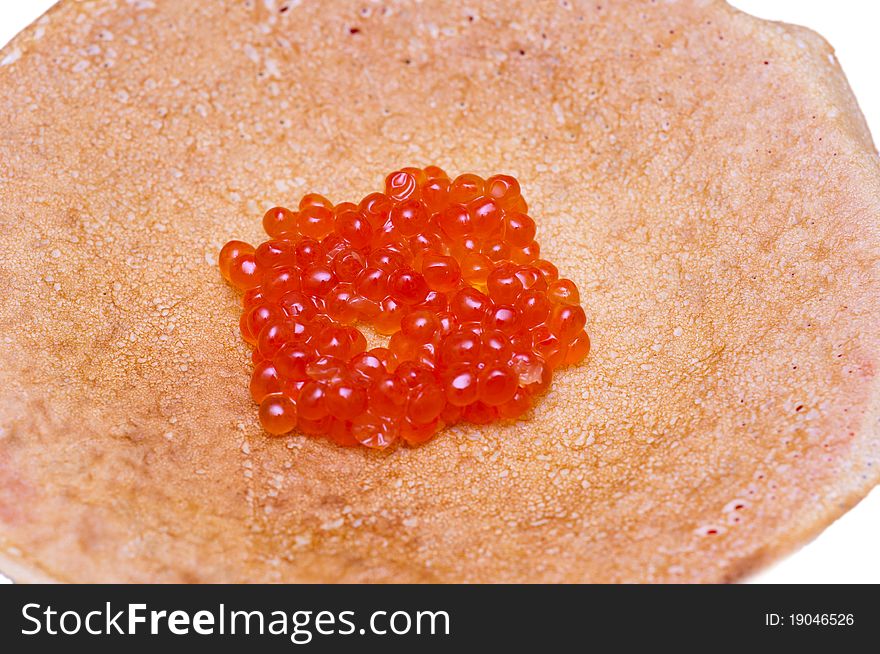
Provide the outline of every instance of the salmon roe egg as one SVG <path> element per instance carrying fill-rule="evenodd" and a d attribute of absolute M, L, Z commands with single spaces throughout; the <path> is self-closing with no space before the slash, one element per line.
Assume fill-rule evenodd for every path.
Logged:
<path fill-rule="evenodd" d="M 410 312 L 401 321 L 401 333 L 407 337 L 418 343 L 425 343 L 431 340 L 440 327 L 439 321 L 434 313 L 424 310 Z"/>
<path fill-rule="evenodd" d="M 474 371 L 469 367 L 461 367 L 448 376 L 445 386 L 445 390 L 447 401 L 455 406 L 464 407 L 476 401 L 479 395 L 479 389 L 477 379 Z"/>
<path fill-rule="evenodd" d="M 230 283 L 240 290 L 247 290 L 255 287 L 259 285 L 261 281 L 261 272 L 256 263 L 255 257 L 253 252 L 243 252 L 235 257 L 229 264 L 228 270 Z"/>
<path fill-rule="evenodd" d="M 485 186 L 484 180 L 476 175 L 467 173 L 458 176 L 452 182 L 449 189 L 449 197 L 451 202 L 463 204 L 475 199 L 483 194 Z"/>
<path fill-rule="evenodd" d="M 536 227 L 535 223 L 528 215 L 520 213 L 515 212 L 505 215 L 504 226 L 504 239 L 513 246 L 520 247 L 526 246 L 533 242 L 536 231 Z"/>
<path fill-rule="evenodd" d="M 231 281 L 230 274 L 230 270 L 232 262 L 236 257 L 242 254 L 252 254 L 255 250 L 251 245 L 242 241 L 233 240 L 226 243 L 222 248 L 219 255 L 219 266 L 222 277 L 227 281 Z"/>
<path fill-rule="evenodd" d="M 519 183 L 514 177 L 508 175 L 500 174 L 489 177 L 486 181 L 486 191 L 487 195 L 497 201 L 504 209 L 513 210 L 518 210 L 518 203 L 521 199 L 521 191 Z"/>
<path fill-rule="evenodd" d="M 426 254 L 422 260 L 422 273 L 427 284 L 432 290 L 447 292 L 457 289 L 461 281 L 461 269 L 457 261 L 452 257 L 439 254 Z"/>
<path fill-rule="evenodd" d="M 262 221 L 263 227 L 267 234 L 273 238 L 282 238 L 296 235 L 297 231 L 297 214 L 283 207 L 274 207 L 265 213 Z"/>
<path fill-rule="evenodd" d="M 558 279 L 549 285 L 547 294 L 549 299 L 553 302 L 562 304 L 573 305 L 579 304 L 580 301 L 578 289 L 573 282 L 567 279 Z"/>
<path fill-rule="evenodd" d="M 429 289 L 424 277 L 420 274 L 413 270 L 408 268 L 399 268 L 390 274 L 388 280 L 389 290 L 393 298 L 399 302 L 408 305 L 415 304 L 424 300 L 428 293 Z"/>
<path fill-rule="evenodd" d="M 429 215 L 426 207 L 420 200 L 408 200 L 393 207 L 390 215 L 393 226 L 404 236 L 415 236 L 423 231 L 429 223 Z"/>
<path fill-rule="evenodd" d="M 297 423 L 297 412 L 296 405 L 292 399 L 283 393 L 272 393 L 265 396 L 260 403 L 259 412 L 259 418 L 262 426 L 269 433 L 275 435 L 283 435 L 293 430 Z"/>
<path fill-rule="evenodd" d="M 334 216 L 331 210 L 322 206 L 309 205 L 302 209 L 299 214 L 297 222 L 297 226 L 298 230 L 302 235 L 316 239 L 321 239 L 328 235 L 332 230 L 334 226 Z"/>
<path fill-rule="evenodd" d="M 395 202 L 403 202 L 415 196 L 418 190 L 418 185 L 414 176 L 408 172 L 404 171 L 399 171 L 389 175 L 386 179 L 385 186 L 385 195 Z"/>
<path fill-rule="evenodd" d="M 255 247 L 243 241 L 231 240 L 219 251 L 218 266 L 222 277 L 242 293 L 239 327 L 243 340 L 253 347 L 250 392 L 263 427 L 268 434 L 298 433 L 324 437 L 338 446 L 390 447 L 398 441 L 414 447 L 436 436 L 444 427 L 464 421 L 482 425 L 497 420 L 522 419 L 551 384 L 555 369 L 580 363 L 589 355 L 591 344 L 577 286 L 541 255 L 536 226 L 517 179 L 503 173 L 484 178 L 466 173 L 453 178 L 436 166 L 402 168 L 387 175 L 383 191 L 371 193 L 358 202 L 332 203 L 320 193 L 305 194 L 295 208 L 273 207 L 261 217 L 267 240 Z M 387 347 L 369 348 L 361 323 L 388 337 Z"/>
<path fill-rule="evenodd" d="M 337 215 L 335 219 L 335 228 L 340 237 L 350 244 L 354 248 L 359 249 L 368 246 L 371 242 L 373 234 L 373 228 L 367 218 L 359 212 L 351 210 Z"/>

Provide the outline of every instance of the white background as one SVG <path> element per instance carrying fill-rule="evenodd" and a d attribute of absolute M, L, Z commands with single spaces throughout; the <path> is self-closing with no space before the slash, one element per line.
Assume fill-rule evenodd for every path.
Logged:
<path fill-rule="evenodd" d="M 876 73 L 880 56 L 880 40 L 877 36 L 877 29 L 880 24 L 880 3 L 873 0 L 733 0 L 732 4 L 749 13 L 763 18 L 804 25 L 820 33 L 835 47 L 838 58 L 849 79 L 876 140 L 880 142 L 880 87 Z M 753 582 L 780 583 L 829 582 L 880 583 L 880 496 L 880 486 L 862 502 L 800 551 L 753 578 Z M 52 5 L 55 0 L 0 0 L 0 44 L 4 44 Z"/>

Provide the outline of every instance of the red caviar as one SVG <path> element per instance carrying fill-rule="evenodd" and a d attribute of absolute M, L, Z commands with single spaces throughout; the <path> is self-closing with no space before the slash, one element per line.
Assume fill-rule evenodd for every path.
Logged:
<path fill-rule="evenodd" d="M 276 436 L 294 431 L 309 435 L 323 434 L 339 445 L 384 448 L 398 441 L 414 446 L 431 439 L 441 429 L 462 420 L 480 424 L 521 418 L 551 383 L 554 368 L 581 362 L 591 349 L 578 287 L 540 256 L 535 225 L 516 179 L 503 174 L 486 179 L 467 173 L 452 179 L 435 165 L 423 169 L 405 168 L 387 175 L 384 191 L 370 194 L 358 203 L 333 204 L 320 194 L 306 194 L 294 210 L 275 206 L 262 217 L 269 239 L 255 248 L 242 241 L 229 241 L 219 253 L 219 269 L 224 279 L 244 293 L 240 326 L 243 339 L 255 347 L 250 391 L 265 431 Z M 356 324 L 363 323 L 391 337 L 387 348 L 370 349 Z"/>

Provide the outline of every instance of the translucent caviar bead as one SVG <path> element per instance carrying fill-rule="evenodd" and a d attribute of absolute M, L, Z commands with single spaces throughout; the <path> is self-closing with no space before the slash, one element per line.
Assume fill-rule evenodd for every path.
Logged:
<path fill-rule="evenodd" d="M 422 263 L 422 274 L 429 288 L 436 291 L 447 292 L 458 288 L 461 282 L 461 269 L 458 263 L 453 257 L 430 253 L 423 256 Z"/>
<path fill-rule="evenodd" d="M 386 179 L 385 184 L 385 195 L 395 202 L 402 202 L 412 198 L 418 198 L 418 185 L 416 179 L 411 173 L 404 171 L 399 171 L 389 175 Z"/>
<path fill-rule="evenodd" d="M 256 264 L 261 268 L 266 270 L 278 267 L 293 267 L 296 261 L 295 252 L 295 248 L 293 242 L 285 240 L 270 240 L 261 244 L 257 248 L 254 253 Z"/>
<path fill-rule="evenodd" d="M 500 305 L 494 307 L 487 312 L 483 320 L 484 329 L 500 331 L 508 336 L 516 332 L 520 326 L 520 316 L 517 310 L 511 306 Z"/>
<path fill-rule="evenodd" d="M 450 310 L 458 322 L 462 323 L 469 322 L 481 322 L 492 303 L 488 296 L 474 288 L 466 287 L 455 293 L 450 302 Z"/>
<path fill-rule="evenodd" d="M 579 363 L 585 359 L 589 353 L 591 345 L 590 339 L 586 331 L 582 331 L 570 342 L 564 362 L 567 365 L 573 365 Z"/>
<path fill-rule="evenodd" d="M 253 252 L 245 252 L 238 255 L 230 262 L 228 270 L 230 283 L 240 290 L 247 290 L 255 287 L 260 284 L 262 275 L 260 270 L 256 263 Z"/>
<path fill-rule="evenodd" d="M 425 174 L 428 179 L 435 178 L 442 178 L 448 180 L 450 179 L 448 174 L 441 167 L 434 165 L 427 165 L 423 170 Z"/>
<path fill-rule="evenodd" d="M 521 189 L 519 183 L 514 177 L 502 174 L 490 176 L 486 181 L 486 194 L 497 201 L 504 210 L 514 210 L 521 199 Z"/>
<path fill-rule="evenodd" d="M 436 314 L 438 314 L 446 311 L 448 307 L 448 302 L 447 297 L 444 293 L 433 290 L 430 290 L 423 301 L 411 306 L 412 310 L 426 310 Z"/>
<path fill-rule="evenodd" d="M 511 259 L 512 249 L 507 242 L 499 238 L 494 238 L 482 244 L 481 253 L 488 257 L 492 262 L 502 262 Z"/>
<path fill-rule="evenodd" d="M 369 387 L 368 394 L 370 411 L 377 415 L 391 419 L 400 417 L 405 413 L 409 390 L 407 383 L 401 378 L 395 375 L 385 374 L 378 377 Z"/>
<path fill-rule="evenodd" d="M 330 414 L 344 420 L 350 420 L 362 414 L 367 409 L 367 393 L 364 388 L 345 379 L 341 379 L 330 382 L 326 389 L 325 403 Z"/>
<path fill-rule="evenodd" d="M 463 363 L 474 363 L 479 360 L 482 347 L 482 340 L 480 334 L 466 329 L 460 329 L 445 338 L 439 346 L 439 360 L 444 365 L 450 367 Z"/>
<path fill-rule="evenodd" d="M 408 360 L 414 357 L 419 344 L 411 339 L 404 335 L 402 331 L 398 331 L 392 334 L 387 347 L 401 360 Z"/>
<path fill-rule="evenodd" d="M 388 286 L 391 296 L 397 301 L 405 305 L 412 305 L 421 302 L 426 298 L 429 288 L 423 275 L 410 268 L 399 268 L 390 274 L 388 280 Z"/>
<path fill-rule="evenodd" d="M 424 204 L 419 200 L 409 200 L 394 206 L 391 211 L 391 221 L 394 227 L 404 236 L 411 237 L 423 232 L 428 225 L 429 221 L 429 216 L 428 211 Z"/>
<path fill-rule="evenodd" d="M 370 254 L 367 261 L 369 267 L 376 268 L 389 273 L 395 271 L 400 268 L 408 266 L 409 262 L 402 252 L 389 246 L 374 249 Z"/>
<path fill-rule="evenodd" d="M 490 406 L 496 406 L 512 400 L 518 388 L 518 377 L 509 367 L 496 365 L 483 369 L 479 374 L 478 380 L 479 390 L 479 400 Z"/>
<path fill-rule="evenodd" d="M 521 389 L 517 389 L 512 399 L 497 406 L 499 416 L 503 419 L 517 419 L 524 415 L 531 407 L 531 400 L 528 393 Z"/>
<path fill-rule="evenodd" d="M 567 304 L 563 305 L 556 305 L 553 309 L 548 324 L 550 331 L 557 335 L 562 342 L 567 344 L 580 334 L 586 323 L 586 317 L 583 308 L 579 305 L 574 305 Z"/>
<path fill-rule="evenodd" d="M 327 356 L 340 361 L 347 360 L 350 356 L 351 342 L 347 333 L 344 328 L 331 325 L 321 330 L 310 339 L 309 344 L 313 346 L 319 356 Z"/>
<path fill-rule="evenodd" d="M 542 325 L 532 330 L 532 349 L 537 354 L 552 367 L 556 367 L 557 358 L 564 344 L 560 340 L 546 325 Z"/>
<path fill-rule="evenodd" d="M 242 306 L 246 309 L 250 309 L 264 301 L 265 297 L 261 288 L 259 287 L 254 287 L 244 292 L 242 298 Z"/>
<path fill-rule="evenodd" d="M 298 206 L 300 210 L 302 210 L 308 207 L 317 207 L 332 210 L 333 206 L 332 202 L 322 195 L 315 193 L 308 193 L 303 196 L 300 201 Z"/>
<path fill-rule="evenodd" d="M 249 345 L 257 345 L 257 339 L 251 332 L 248 326 L 247 319 L 249 311 L 245 310 L 241 315 L 239 321 L 239 329 L 242 337 Z"/>
<path fill-rule="evenodd" d="M 279 350 L 288 342 L 296 338 L 293 330 L 286 320 L 268 323 L 261 329 L 257 340 L 258 344 L 257 349 L 262 357 L 268 359 L 272 359 Z"/>
<path fill-rule="evenodd" d="M 242 254 L 253 254 L 255 251 L 251 245 L 242 241 L 233 240 L 226 243 L 221 250 L 219 256 L 219 266 L 222 277 L 227 281 L 231 281 L 230 272 L 232 261 L 238 256 Z"/>
<path fill-rule="evenodd" d="M 580 299 L 578 290 L 576 286 L 571 280 L 565 279 L 558 279 L 549 285 L 547 293 L 549 299 L 554 303 L 572 305 L 576 305 L 580 303 Z"/>
<path fill-rule="evenodd" d="M 532 265 L 542 273 L 548 285 L 555 281 L 559 278 L 558 270 L 556 266 L 550 262 L 542 259 L 537 259 Z"/>
<path fill-rule="evenodd" d="M 398 439 L 399 431 L 393 422 L 370 412 L 365 412 L 352 421 L 352 436 L 364 446 L 374 449 L 385 449 L 394 443 Z"/>
<path fill-rule="evenodd" d="M 485 404 L 484 402 L 478 401 L 464 407 L 463 414 L 463 419 L 470 423 L 482 425 L 490 423 L 498 418 L 498 411 L 496 407 Z"/>
<path fill-rule="evenodd" d="M 316 317 L 317 311 L 317 307 L 313 298 L 300 291 L 292 291 L 284 294 L 278 301 L 278 305 L 290 318 L 299 318 L 304 321 L 310 321 Z"/>
<path fill-rule="evenodd" d="M 360 442 L 354 437 L 353 430 L 353 422 L 330 416 L 328 419 L 328 424 L 326 428 L 326 435 L 336 444 L 343 447 L 350 447 L 357 446 Z"/>
<path fill-rule="evenodd" d="M 510 265 L 501 265 L 494 268 L 489 274 L 487 278 L 487 286 L 489 297 L 495 302 L 500 304 L 511 305 L 515 304 L 517 300 L 524 290 L 522 282 L 516 274 L 516 269 Z"/>
<path fill-rule="evenodd" d="M 327 434 L 330 424 L 330 417 L 326 416 L 315 420 L 306 419 L 302 415 L 298 415 L 297 430 L 303 434 L 311 436 L 317 436 Z"/>
<path fill-rule="evenodd" d="M 293 430 L 297 424 L 297 410 L 296 405 L 291 398 L 282 393 L 272 393 L 265 396 L 260 403 L 259 412 L 259 417 L 262 427 L 269 433 L 275 435 L 283 435 Z"/>
<path fill-rule="evenodd" d="M 405 360 L 400 363 L 395 372 L 396 376 L 404 380 L 411 389 L 418 388 L 437 380 L 433 371 L 430 367 L 412 360 Z"/>
<path fill-rule="evenodd" d="M 431 231 L 425 231 L 409 239 L 409 246 L 414 255 L 414 262 L 420 257 L 427 253 L 442 254 L 447 250 L 439 233 Z"/>
<path fill-rule="evenodd" d="M 374 318 L 373 323 L 374 327 L 380 334 L 391 335 L 400 328 L 401 321 L 406 312 L 405 306 L 391 297 L 386 297 L 381 303 L 381 309 L 379 315 Z"/>
<path fill-rule="evenodd" d="M 326 207 L 316 206 L 308 206 L 300 210 L 297 222 L 297 228 L 300 234 L 304 236 L 320 240 L 332 232 L 334 228 L 334 215 L 332 211 Z"/>
<path fill-rule="evenodd" d="M 283 207 L 275 207 L 265 212 L 262 222 L 264 229 L 269 236 L 276 239 L 281 238 L 290 238 L 298 236 L 297 227 L 297 214 Z"/>
<path fill-rule="evenodd" d="M 525 246 L 517 248 L 511 248 L 509 255 L 509 257 L 513 262 L 521 264 L 528 264 L 538 260 L 540 253 L 540 247 L 538 243 L 534 241 Z"/>
<path fill-rule="evenodd" d="M 352 305 L 351 300 L 356 294 L 353 284 L 344 282 L 336 285 L 328 294 L 325 299 L 325 305 L 328 315 L 338 322 L 345 324 L 352 324 L 356 322 L 358 318 L 358 314 L 356 310 Z"/>
<path fill-rule="evenodd" d="M 446 404 L 446 397 L 443 389 L 438 383 L 431 381 L 415 389 L 410 397 L 407 414 L 408 421 L 416 425 L 422 425 L 434 422 L 441 414 Z"/>
<path fill-rule="evenodd" d="M 299 395 L 298 404 L 299 417 L 311 420 L 318 420 L 328 415 L 328 411 L 325 400 L 325 389 L 324 385 L 314 381 L 307 381 L 303 386 Z"/>
<path fill-rule="evenodd" d="M 355 379 L 361 380 L 365 383 L 371 383 L 384 375 L 386 371 L 382 360 L 371 351 L 365 351 L 352 357 L 349 366 L 351 372 Z"/>
<path fill-rule="evenodd" d="M 505 216 L 504 223 L 504 239 L 514 247 L 522 247 L 528 245 L 534 241 L 536 230 L 536 226 L 534 220 L 526 214 L 516 213 L 509 213 Z"/>
<path fill-rule="evenodd" d="M 295 247 L 296 263 L 299 268 L 303 269 L 322 262 L 325 256 L 324 248 L 320 242 L 311 238 L 303 238 L 298 241 Z"/>
<path fill-rule="evenodd" d="M 535 291 L 546 292 L 548 285 L 541 271 L 533 265 L 521 265 L 516 267 L 515 273 L 523 285 L 524 290 L 529 291 Z"/>
<path fill-rule="evenodd" d="M 401 172 L 408 173 L 414 177 L 419 187 L 423 186 L 427 182 L 428 176 L 426 172 L 422 168 L 414 167 L 410 166 L 401 168 Z"/>
<path fill-rule="evenodd" d="M 520 322 L 520 326 L 529 329 L 545 322 L 550 315 L 551 303 L 547 298 L 546 294 L 538 291 L 525 291 L 516 300 L 515 306 L 519 314 Z"/>
<path fill-rule="evenodd" d="M 359 295 L 369 300 L 380 301 L 388 296 L 388 273 L 378 268 L 368 267 L 358 274 L 355 280 L 355 287 Z"/>
<path fill-rule="evenodd" d="M 350 304 L 357 314 L 358 320 L 368 323 L 372 322 L 381 312 L 381 305 L 377 301 L 368 299 L 360 295 L 355 295 L 350 300 Z"/>
<path fill-rule="evenodd" d="M 391 199 L 383 193 L 372 193 L 364 198 L 358 206 L 359 211 L 365 216 L 371 226 L 374 230 L 378 229 L 385 225 L 390 216 L 390 212 L 393 206 Z"/>
<path fill-rule="evenodd" d="M 452 204 L 437 214 L 436 218 L 437 224 L 448 239 L 460 239 L 473 231 L 473 223 L 472 218 L 465 205 L 459 204 Z"/>
<path fill-rule="evenodd" d="M 485 183 L 483 179 L 476 175 L 472 174 L 462 174 L 455 178 L 450 185 L 449 196 L 451 202 L 464 204 L 471 201 L 484 194 L 485 188 Z"/>
<path fill-rule="evenodd" d="M 444 209 L 449 204 L 448 194 L 450 183 L 449 178 L 437 177 L 432 177 L 421 187 L 421 197 L 429 212 L 434 213 L 438 212 Z"/>
<path fill-rule="evenodd" d="M 479 388 L 475 370 L 470 366 L 460 366 L 453 371 L 448 375 L 444 385 L 445 394 L 448 403 L 456 406 L 463 407 L 477 401 L 479 394 Z"/>
<path fill-rule="evenodd" d="M 342 238 L 354 248 L 359 249 L 367 247 L 371 243 L 373 236 L 373 228 L 367 218 L 359 212 L 353 211 L 346 211 L 336 216 L 335 221 L 335 229 L 339 236 Z"/>
<path fill-rule="evenodd" d="M 411 311 L 401 321 L 401 333 L 412 340 L 417 343 L 425 343 L 430 341 L 440 328 L 439 320 L 434 313 L 425 310 Z"/>
<path fill-rule="evenodd" d="M 282 308 L 273 304 L 261 303 L 249 311 L 247 315 L 247 327 L 249 333 L 258 337 L 264 326 L 271 322 L 279 322 L 285 319 L 286 316 Z"/>
<path fill-rule="evenodd" d="M 468 213 L 471 215 L 475 234 L 479 236 L 487 237 L 500 231 L 502 226 L 503 220 L 502 210 L 496 201 L 490 197 L 482 196 L 470 201 L 467 205 Z"/>
<path fill-rule="evenodd" d="M 266 395 L 282 391 L 282 383 L 272 362 L 264 360 L 256 364 L 252 375 L 249 389 L 253 402 L 260 403 Z"/>
<path fill-rule="evenodd" d="M 266 271 L 263 276 L 262 287 L 262 291 L 264 296 L 267 301 L 275 302 L 288 292 L 301 290 L 301 275 L 299 269 L 292 267 L 279 267 Z"/>
<path fill-rule="evenodd" d="M 390 373 L 394 372 L 399 363 L 397 357 L 387 348 L 381 347 L 371 348 L 369 352 L 379 358 L 383 365 L 386 371 Z"/>
<path fill-rule="evenodd" d="M 326 384 L 332 382 L 344 379 L 348 376 L 347 367 L 345 362 L 332 356 L 324 355 L 319 355 L 315 360 L 308 364 L 306 371 L 310 379 L 321 382 Z"/>
<path fill-rule="evenodd" d="M 461 274 L 463 279 L 470 284 L 483 286 L 486 284 L 489 273 L 493 270 L 493 263 L 486 255 L 476 252 L 470 252 L 464 255 L 461 265 Z"/>
<path fill-rule="evenodd" d="M 368 344 L 364 335 L 357 329 L 351 326 L 348 326 L 344 328 L 350 343 L 349 355 L 353 357 L 366 351 Z"/>
<path fill-rule="evenodd" d="M 282 378 L 294 381 L 304 381 L 309 379 L 308 366 L 318 358 L 314 346 L 307 343 L 288 342 L 281 346 L 275 354 L 272 360 L 275 369 Z"/>
<path fill-rule="evenodd" d="M 482 360 L 487 363 L 496 362 L 506 364 L 513 353 L 513 348 L 510 338 L 499 330 L 486 330 L 481 334 L 482 346 Z"/>
<path fill-rule="evenodd" d="M 427 423 L 414 423 L 408 419 L 400 422 L 400 436 L 404 441 L 410 445 L 419 445 L 431 439 L 442 428 L 443 423 L 438 417 Z"/>
<path fill-rule="evenodd" d="M 333 270 L 339 280 L 345 282 L 353 282 L 365 268 L 366 260 L 362 254 L 352 249 L 346 248 L 335 255 L 333 259 Z"/>
<path fill-rule="evenodd" d="M 334 271 L 328 266 L 324 264 L 314 264 L 303 271 L 301 279 L 302 291 L 309 295 L 321 297 L 327 295 L 336 284 L 338 280 Z"/>

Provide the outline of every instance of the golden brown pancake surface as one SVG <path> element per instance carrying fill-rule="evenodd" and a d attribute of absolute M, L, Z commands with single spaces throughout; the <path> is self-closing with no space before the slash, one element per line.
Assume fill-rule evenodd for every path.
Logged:
<path fill-rule="evenodd" d="M 864 122 L 829 46 L 805 29 L 759 21 L 716 1 L 642 2 L 180 2 L 62 2 L 0 52 L 0 567 L 17 579 L 77 581 L 719 581 L 736 579 L 810 538 L 869 491 L 880 478 L 878 359 L 880 164 Z M 219 276 L 215 255 L 229 238 L 260 241 L 262 211 L 317 190 L 340 202 L 377 190 L 386 171 L 430 163 L 459 172 L 516 174 L 536 220 L 543 254 L 579 285 L 594 349 L 585 365 L 562 371 L 527 422 L 451 428 L 427 445 L 381 453 L 337 447 L 322 439 L 266 436 L 246 390 L 251 356 L 237 333 L 239 297 Z"/>

